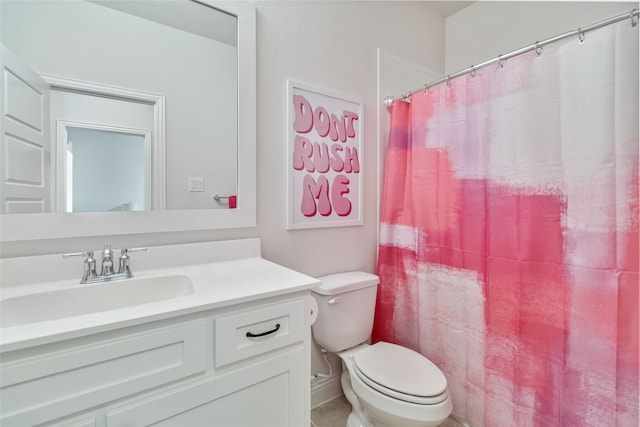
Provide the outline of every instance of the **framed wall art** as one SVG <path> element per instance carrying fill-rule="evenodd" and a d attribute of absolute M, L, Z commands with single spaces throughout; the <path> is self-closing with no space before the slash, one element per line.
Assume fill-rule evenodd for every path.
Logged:
<path fill-rule="evenodd" d="M 288 118 L 287 122 L 288 136 L 287 164 L 288 172 L 288 204 L 287 229 L 293 229 L 362 225 L 362 111 L 360 103 L 349 98 L 295 82 L 288 81 Z"/>

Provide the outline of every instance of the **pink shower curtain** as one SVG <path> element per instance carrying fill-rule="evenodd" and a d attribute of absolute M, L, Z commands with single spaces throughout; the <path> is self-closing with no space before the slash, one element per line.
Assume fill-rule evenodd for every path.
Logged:
<path fill-rule="evenodd" d="M 638 28 L 625 21 L 587 34 L 583 44 L 574 39 L 546 46 L 539 57 L 532 52 L 481 70 L 434 90 L 413 95 L 410 103 L 396 101 L 391 110 L 391 126 L 384 181 L 378 271 L 381 278 L 373 339 L 398 343 L 419 351 L 438 365 L 447 377 L 456 413 L 475 427 L 567 426 L 638 427 L 638 303 L 639 299 L 638 248 Z"/>

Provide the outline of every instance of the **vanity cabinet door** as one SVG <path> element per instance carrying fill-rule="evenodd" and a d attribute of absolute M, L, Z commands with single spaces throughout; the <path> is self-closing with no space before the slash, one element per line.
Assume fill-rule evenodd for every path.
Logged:
<path fill-rule="evenodd" d="M 6 362 L 4 357 L 0 366 L 0 425 L 4 427 L 40 425 L 120 399 L 158 387 L 198 375 L 206 373 L 207 320 L 197 320 L 164 327 L 151 328 L 147 331 L 134 334 L 123 334 L 116 338 L 105 340 L 98 339 L 89 344 L 73 345 L 61 350 L 47 352 Z M 88 425 L 82 420 L 72 425 Z"/>
<path fill-rule="evenodd" d="M 231 370 L 222 374 L 162 393 L 157 394 L 116 407 L 107 409 L 106 418 L 107 427 L 144 426 L 182 427 L 186 426 L 263 427 L 296 427 L 309 425 L 308 416 L 305 412 L 304 392 L 303 387 L 307 386 L 304 361 L 305 353 L 303 346 L 297 346 L 284 353 L 263 359 L 241 369 Z"/>

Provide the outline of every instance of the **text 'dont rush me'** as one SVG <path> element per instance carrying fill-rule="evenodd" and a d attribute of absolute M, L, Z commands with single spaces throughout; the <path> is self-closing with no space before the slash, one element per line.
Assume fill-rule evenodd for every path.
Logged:
<path fill-rule="evenodd" d="M 304 172 L 300 210 L 304 216 L 309 217 L 317 215 L 327 216 L 334 212 L 339 216 L 347 216 L 352 212 L 352 202 L 348 197 L 351 181 L 348 175 L 360 173 L 360 162 L 357 144 L 350 144 L 356 137 L 358 114 L 344 109 L 339 115 L 329 112 L 322 106 L 318 106 L 314 109 L 304 96 L 293 95 L 294 115 L 293 127 L 296 132 L 293 149 L 293 169 Z"/>

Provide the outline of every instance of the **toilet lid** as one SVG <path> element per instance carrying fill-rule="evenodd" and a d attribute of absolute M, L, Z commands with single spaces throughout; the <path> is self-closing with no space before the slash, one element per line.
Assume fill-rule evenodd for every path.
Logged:
<path fill-rule="evenodd" d="M 379 342 L 358 352 L 352 357 L 357 370 L 374 382 L 397 393 L 426 398 L 439 396 L 447 391 L 447 380 L 439 368 L 428 359 L 415 351 L 398 345 L 384 342 Z"/>

